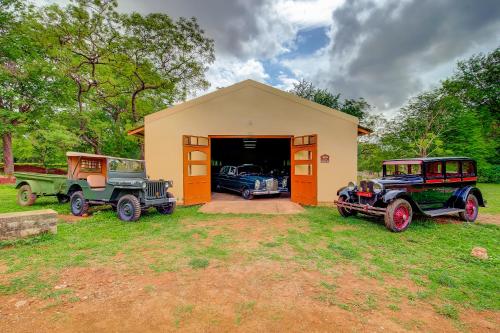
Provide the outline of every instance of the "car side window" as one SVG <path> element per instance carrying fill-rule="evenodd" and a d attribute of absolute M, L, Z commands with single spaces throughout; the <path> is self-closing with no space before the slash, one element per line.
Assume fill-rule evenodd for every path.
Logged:
<path fill-rule="evenodd" d="M 446 161 L 446 177 L 449 178 L 453 178 L 460 177 L 460 162 L 458 161 Z"/>
<path fill-rule="evenodd" d="M 426 164 L 425 170 L 427 179 L 428 178 L 443 178 L 442 162 L 440 161 L 436 161 L 438 162 L 433 162 Z"/>
<path fill-rule="evenodd" d="M 234 176 L 236 173 L 236 167 L 230 167 L 228 173 L 228 175 Z"/>
<path fill-rule="evenodd" d="M 462 161 L 462 173 L 463 177 L 474 177 L 476 176 L 476 172 L 474 164 L 472 161 Z"/>
<path fill-rule="evenodd" d="M 228 166 L 227 168 L 227 166 L 223 166 L 225 167 L 222 167 L 219 173 L 222 174 L 222 175 L 227 173 Z"/>

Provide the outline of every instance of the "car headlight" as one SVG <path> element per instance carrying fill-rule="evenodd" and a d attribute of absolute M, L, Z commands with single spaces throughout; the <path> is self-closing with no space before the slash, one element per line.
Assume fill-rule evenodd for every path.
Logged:
<path fill-rule="evenodd" d="M 285 188 L 287 187 L 287 178 L 284 178 L 282 181 L 282 187 Z"/>
<path fill-rule="evenodd" d="M 347 188 L 350 192 L 351 191 L 355 190 L 356 185 L 352 182 L 349 182 Z"/>
<path fill-rule="evenodd" d="M 171 187 L 173 187 L 173 181 L 171 180 L 169 180 L 165 182 L 165 188 L 167 188 L 167 189 Z"/>
<path fill-rule="evenodd" d="M 372 182 L 373 184 L 373 192 L 377 194 L 382 192 L 384 188 L 383 189 L 383 185 L 377 182 Z"/>
<path fill-rule="evenodd" d="M 259 189 L 261 184 L 260 180 L 256 180 L 255 183 L 255 189 L 258 190 Z"/>
<path fill-rule="evenodd" d="M 147 185 L 147 183 L 146 182 L 142 182 L 142 188 L 145 189 L 146 189 Z"/>

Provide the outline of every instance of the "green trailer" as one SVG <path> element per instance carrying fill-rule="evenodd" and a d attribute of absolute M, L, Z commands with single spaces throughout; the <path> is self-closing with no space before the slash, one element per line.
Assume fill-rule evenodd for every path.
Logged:
<path fill-rule="evenodd" d="M 62 203 L 68 202 L 69 199 L 67 195 L 67 177 L 63 175 L 45 174 L 22 172 L 14 174 L 16 178 L 16 189 L 18 189 L 17 201 L 20 206 L 28 206 L 33 205 L 38 197 L 45 196 L 56 196 L 59 202 Z"/>

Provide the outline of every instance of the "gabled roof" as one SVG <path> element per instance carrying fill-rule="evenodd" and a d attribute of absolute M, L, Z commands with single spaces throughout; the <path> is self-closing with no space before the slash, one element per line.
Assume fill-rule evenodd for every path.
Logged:
<path fill-rule="evenodd" d="M 170 115 L 192 107 L 199 104 L 205 103 L 215 98 L 230 94 L 239 90 L 250 86 L 288 100 L 292 102 L 297 103 L 323 113 L 359 124 L 358 118 L 353 116 L 308 100 L 295 95 L 270 86 L 250 79 L 245 80 L 227 87 L 219 89 L 201 96 L 171 107 L 146 116 L 145 119 L 145 123 L 157 120 L 166 117 Z"/>

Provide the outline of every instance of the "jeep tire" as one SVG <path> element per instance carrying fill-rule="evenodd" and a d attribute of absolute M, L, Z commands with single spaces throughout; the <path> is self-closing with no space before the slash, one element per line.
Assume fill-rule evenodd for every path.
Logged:
<path fill-rule="evenodd" d="M 136 221 L 140 218 L 141 214 L 141 208 L 139 200 L 135 195 L 128 194 L 121 197 L 118 202 L 117 209 L 117 214 L 120 220 L 127 222 L 131 222 Z"/>
<path fill-rule="evenodd" d="M 176 206 L 176 202 L 170 202 L 163 205 L 157 206 L 155 206 L 156 210 L 161 214 L 168 215 L 172 214 L 175 210 Z M 167 193 L 167 198 L 174 198 L 174 196 L 172 193 L 168 192 Z"/>
<path fill-rule="evenodd" d="M 76 216 L 82 216 L 88 213 L 89 208 L 89 204 L 87 200 L 85 198 L 82 191 L 76 191 L 71 195 L 70 200 L 70 206 L 72 214 Z"/>
<path fill-rule="evenodd" d="M 17 203 L 21 206 L 30 206 L 34 204 L 36 200 L 36 196 L 32 191 L 31 186 L 26 184 L 26 185 L 21 186 L 18 191 L 17 198 Z"/>
<path fill-rule="evenodd" d="M 407 200 L 403 199 L 396 199 L 387 206 L 385 215 L 384 219 L 385 225 L 388 229 L 394 232 L 401 232 L 407 229 L 411 223 L 413 214 L 411 204 Z"/>

